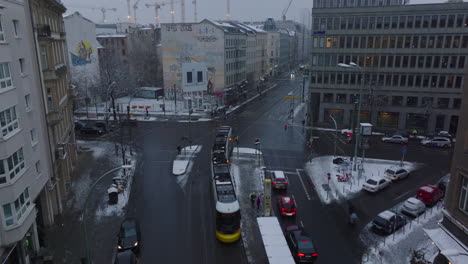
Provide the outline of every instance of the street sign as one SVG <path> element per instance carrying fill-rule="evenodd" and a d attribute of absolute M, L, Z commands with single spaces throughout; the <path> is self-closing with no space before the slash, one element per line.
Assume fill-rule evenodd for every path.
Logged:
<path fill-rule="evenodd" d="M 300 97 L 286 96 L 283 98 L 290 99 L 296 99 L 299 100 L 303 98 Z"/>

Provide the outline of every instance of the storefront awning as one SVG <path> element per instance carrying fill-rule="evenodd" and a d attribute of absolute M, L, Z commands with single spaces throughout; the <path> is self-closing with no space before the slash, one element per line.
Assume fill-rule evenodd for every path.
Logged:
<path fill-rule="evenodd" d="M 448 260 L 454 264 L 461 264 L 468 263 L 468 250 L 455 238 L 442 228 L 438 228 L 434 229 L 424 229 L 425 232 L 435 244 L 441 252 Z"/>

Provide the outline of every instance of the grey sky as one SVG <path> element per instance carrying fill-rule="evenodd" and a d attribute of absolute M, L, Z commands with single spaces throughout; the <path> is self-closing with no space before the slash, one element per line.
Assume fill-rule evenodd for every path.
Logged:
<path fill-rule="evenodd" d="M 276 19 L 281 19 L 282 10 L 287 6 L 289 0 L 231 0 L 231 15 L 233 19 L 244 21 L 252 21 L 264 20 L 269 17 Z M 127 17 L 127 0 L 61 0 L 68 9 L 68 13 L 78 11 L 88 18 L 96 22 L 100 23 L 102 16 L 100 11 L 87 8 L 78 8 L 81 7 L 95 7 L 118 8 L 117 12 L 109 11 L 106 14 L 108 22 L 126 21 Z M 199 21 L 204 18 L 214 19 L 224 19 L 226 12 L 226 0 L 197 0 L 198 18 Z M 170 2 L 170 0 L 140 0 L 137 11 L 137 18 L 139 23 L 154 23 L 154 8 L 146 8 L 145 3 L 151 4 L 155 2 Z M 290 8 L 286 16 L 289 19 L 299 21 L 303 18 L 300 15 L 302 8 L 312 9 L 312 0 L 293 0 Z M 194 21 L 194 16 L 192 0 L 185 0 L 186 12 L 186 22 Z M 170 5 L 164 5 L 160 11 L 160 22 L 170 22 Z M 427 3 L 438 3 L 445 2 L 445 0 L 411 0 L 412 4 Z M 180 22 L 180 3 L 175 4 L 176 22 Z M 138 0 L 131 0 L 131 6 Z M 181 0 L 175 0 L 176 2 Z"/>

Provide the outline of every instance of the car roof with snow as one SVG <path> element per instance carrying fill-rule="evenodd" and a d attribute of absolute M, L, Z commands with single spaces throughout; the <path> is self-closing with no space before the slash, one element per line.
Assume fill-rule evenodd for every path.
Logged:
<path fill-rule="evenodd" d="M 427 192 L 434 192 L 436 188 L 435 186 L 427 185 L 423 186 L 419 189 L 424 191 Z"/>
<path fill-rule="evenodd" d="M 283 203 L 288 204 L 292 203 L 293 201 L 293 199 L 289 196 L 281 196 L 281 199 Z"/>
<path fill-rule="evenodd" d="M 385 178 L 378 176 L 373 176 L 369 178 L 368 179 L 366 182 L 370 180 L 373 180 L 378 182 L 379 181 Z"/>
<path fill-rule="evenodd" d="M 413 204 L 423 203 L 420 201 L 420 200 L 414 197 L 411 197 L 407 199 L 406 202 Z"/>
<path fill-rule="evenodd" d="M 385 211 L 381 212 L 378 216 L 384 219 L 388 220 L 396 214 L 388 210 Z"/>

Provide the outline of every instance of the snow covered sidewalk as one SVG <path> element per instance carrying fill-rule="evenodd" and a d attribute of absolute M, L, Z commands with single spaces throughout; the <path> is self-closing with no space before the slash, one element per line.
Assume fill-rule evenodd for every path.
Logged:
<path fill-rule="evenodd" d="M 322 156 L 312 159 L 311 162 L 306 163 L 305 170 L 311 179 L 322 202 L 327 204 L 337 200 L 344 199 L 346 200 L 351 198 L 362 189 L 362 184 L 369 178 L 373 176 L 383 176 L 385 170 L 392 166 L 399 165 L 400 161 L 390 160 L 372 159 L 366 158 L 363 165 L 363 169 L 360 176 L 359 173 L 351 171 L 351 165 L 347 164 L 339 165 L 333 164 L 334 156 Z M 404 162 L 403 167 L 410 172 L 415 170 L 424 164 L 408 162 Z M 349 175 L 349 179 L 346 181 L 339 181 L 337 176 L 341 177 Z M 328 179 L 327 173 L 330 173 L 330 179 Z M 345 159 L 348 157 L 343 157 L 341 158 Z"/>
<path fill-rule="evenodd" d="M 174 175 L 179 176 L 186 173 L 187 171 L 188 166 L 194 154 L 196 154 L 200 152 L 202 147 L 201 145 L 191 145 L 193 146 L 188 146 L 184 148 L 182 148 L 181 153 L 182 154 L 178 154 L 173 162 L 173 169 L 172 171 Z"/>

